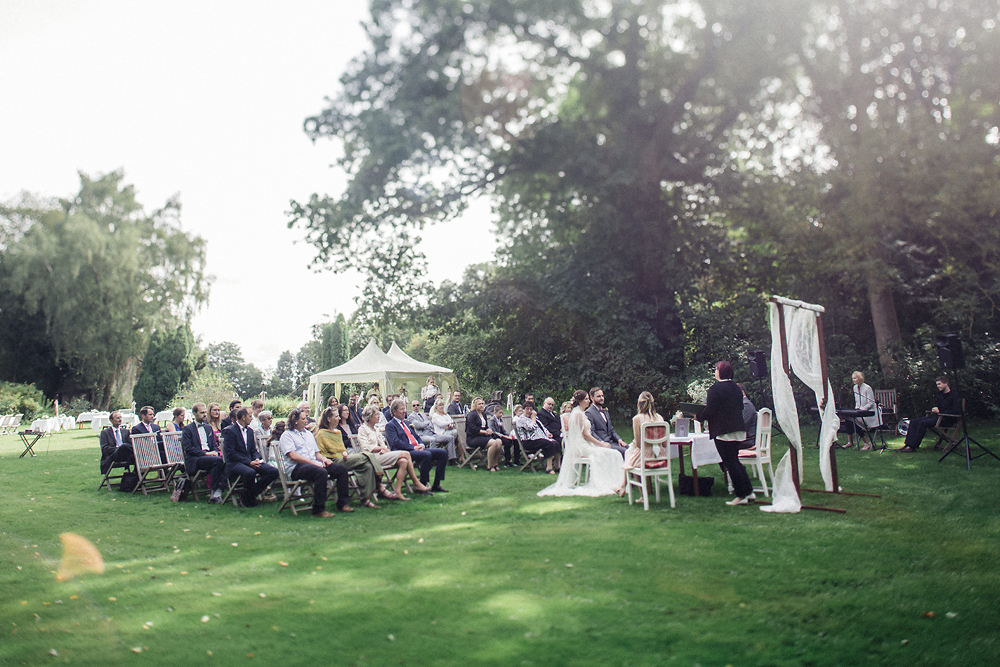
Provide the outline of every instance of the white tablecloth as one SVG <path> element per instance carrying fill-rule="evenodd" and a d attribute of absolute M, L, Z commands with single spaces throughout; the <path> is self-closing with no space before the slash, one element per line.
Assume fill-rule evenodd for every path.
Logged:
<path fill-rule="evenodd" d="M 101 417 L 108 417 L 110 413 L 106 412 L 84 412 L 79 415 L 76 419 L 76 423 L 79 425 L 85 422 L 91 422 L 94 418 Z"/>
<path fill-rule="evenodd" d="M 106 416 L 100 417 L 94 417 L 91 422 L 91 428 L 94 432 L 99 433 L 104 428 L 110 424 L 110 415 Z M 137 415 L 132 413 L 122 415 L 122 425 L 130 428 L 135 425 L 140 421 Z"/>
<path fill-rule="evenodd" d="M 61 426 L 60 420 L 57 418 L 45 418 L 41 419 L 37 419 L 32 422 L 30 427 L 32 431 L 49 433 L 60 430 Z"/>
<path fill-rule="evenodd" d="M 708 434 L 692 434 L 685 438 L 681 438 L 671 435 L 671 443 L 675 443 L 679 442 L 686 443 L 691 442 L 691 463 L 694 468 L 715 463 L 721 463 L 721 458 L 715 445 L 714 440 L 710 438 Z M 674 458 L 677 456 L 675 445 L 671 447 L 671 457 Z"/>
<path fill-rule="evenodd" d="M 164 410 L 157 413 L 154 418 L 154 422 L 158 423 L 161 422 L 170 422 L 173 418 L 173 410 Z"/>

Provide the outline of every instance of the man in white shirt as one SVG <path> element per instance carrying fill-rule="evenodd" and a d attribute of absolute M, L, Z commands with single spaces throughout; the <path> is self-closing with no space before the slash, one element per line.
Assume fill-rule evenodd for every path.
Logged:
<path fill-rule="evenodd" d="M 313 434 L 307 428 L 306 417 L 299 408 L 291 412 L 288 418 L 286 429 L 279 440 L 282 463 L 292 480 L 306 480 L 313 486 L 313 501 L 312 512 L 313 516 L 323 518 L 333 517 L 334 514 L 326 511 L 328 482 L 331 478 L 335 480 L 338 495 L 337 506 L 341 512 L 354 512 L 349 503 L 348 468 L 325 457 L 320 453 Z"/>

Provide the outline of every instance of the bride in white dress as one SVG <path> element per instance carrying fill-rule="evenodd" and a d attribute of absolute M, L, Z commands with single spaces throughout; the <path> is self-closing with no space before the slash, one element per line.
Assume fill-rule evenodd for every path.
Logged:
<path fill-rule="evenodd" d="M 625 474 L 622 456 L 615 450 L 592 436 L 589 421 L 584 412 L 591 403 L 588 394 L 581 390 L 574 392 L 573 403 L 574 408 L 569 415 L 563 437 L 564 450 L 560 472 L 557 481 L 550 486 L 538 492 L 537 496 L 596 496 L 621 494 L 625 484 Z M 584 462 L 590 467 L 589 478 L 585 484 L 580 484 L 580 477 Z"/>

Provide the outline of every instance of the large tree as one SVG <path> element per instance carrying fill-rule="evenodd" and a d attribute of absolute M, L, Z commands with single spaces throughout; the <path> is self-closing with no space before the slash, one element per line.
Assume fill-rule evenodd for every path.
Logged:
<path fill-rule="evenodd" d="M 182 231 L 179 221 L 180 203 L 173 197 L 161 208 L 146 214 L 120 171 L 93 178 L 80 174 L 81 187 L 77 196 L 55 202 L 26 199 L 0 207 L 3 237 L 0 260 L 0 293 L 17 307 L 2 313 L 2 327 L 18 327 L 21 321 L 30 326 L 19 330 L 26 336 L 35 335 L 39 322 L 52 352 L 51 365 L 68 371 L 62 383 L 69 393 L 84 393 L 91 402 L 107 408 L 114 394 L 128 401 L 140 355 L 145 351 L 150 335 L 157 326 L 185 321 L 208 296 L 204 272 L 204 240 Z"/>
<path fill-rule="evenodd" d="M 586 368 L 602 368 L 628 386 L 636 375 L 664 375 L 683 365 L 683 331 L 678 314 L 679 295 L 699 261 L 690 243 L 703 219 L 698 203 L 712 186 L 726 179 L 741 149 L 767 143 L 779 118 L 772 108 L 784 98 L 787 70 L 796 47 L 803 3 L 793 1 L 708 0 L 682 3 L 649 0 L 626 3 L 596 3 L 571 0 L 511 0 L 496 2 L 375 0 L 367 30 L 373 48 L 355 61 L 328 109 L 305 122 L 310 137 L 335 136 L 343 140 L 349 184 L 344 194 L 292 205 L 295 221 L 306 226 L 323 262 L 368 261 L 391 240 L 415 227 L 456 216 L 477 194 L 493 197 L 499 217 L 505 268 L 496 275 L 508 294 L 493 305 L 507 325 L 510 313 L 499 310 L 520 298 L 556 330 L 535 348 L 520 347 L 513 353 L 546 355 L 559 346 Z"/>
<path fill-rule="evenodd" d="M 189 325 L 185 324 L 169 330 L 161 328 L 154 332 L 142 361 L 142 366 L 133 393 L 134 400 L 141 406 L 149 405 L 158 410 L 166 408 L 195 370 L 194 338 Z"/>

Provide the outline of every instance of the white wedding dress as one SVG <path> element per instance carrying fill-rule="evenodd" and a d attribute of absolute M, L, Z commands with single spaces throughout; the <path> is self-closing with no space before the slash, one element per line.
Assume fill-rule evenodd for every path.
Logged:
<path fill-rule="evenodd" d="M 584 438 L 584 432 L 590 435 L 590 423 L 582 410 L 576 408 L 569 414 L 568 427 L 564 433 L 563 440 L 564 448 L 560 472 L 556 482 L 550 486 L 538 492 L 537 496 L 598 496 L 615 494 L 625 484 L 625 474 L 622 455 L 613 449 L 593 445 Z M 586 462 L 590 469 L 589 478 L 585 484 L 580 484 L 580 474 L 583 469 L 582 462 Z"/>

